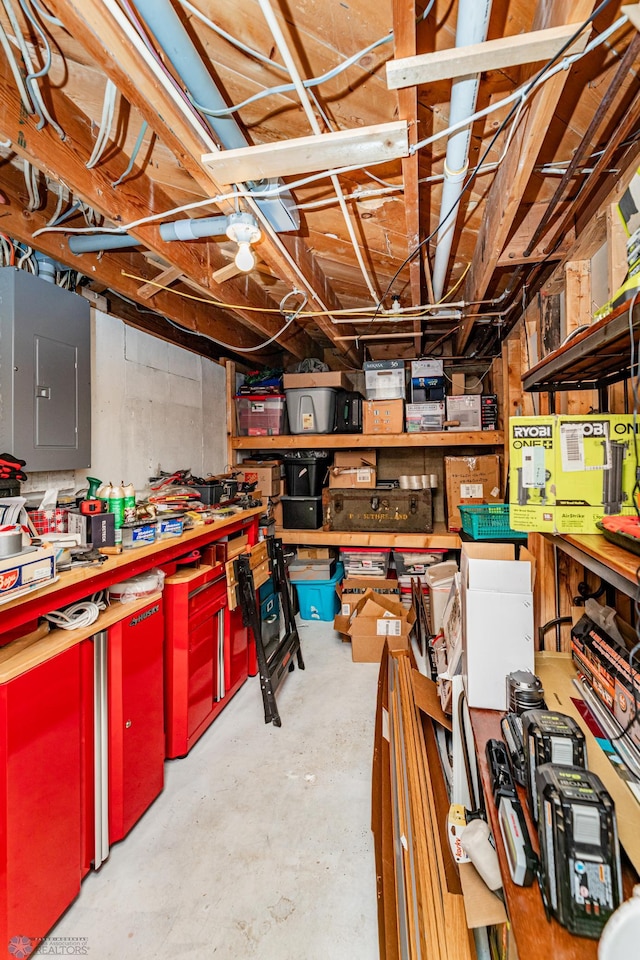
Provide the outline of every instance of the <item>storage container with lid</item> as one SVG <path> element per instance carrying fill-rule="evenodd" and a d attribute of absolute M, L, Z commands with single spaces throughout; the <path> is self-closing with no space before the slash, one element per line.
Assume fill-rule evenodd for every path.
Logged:
<path fill-rule="evenodd" d="M 285 396 L 277 394 L 248 394 L 236 396 L 237 427 L 239 436 L 263 436 L 280 435 L 286 433 L 286 411 Z"/>
<path fill-rule="evenodd" d="M 334 429 L 337 389 L 326 387 L 304 388 L 285 389 L 288 415 L 291 434 L 315 434 L 332 433 Z"/>

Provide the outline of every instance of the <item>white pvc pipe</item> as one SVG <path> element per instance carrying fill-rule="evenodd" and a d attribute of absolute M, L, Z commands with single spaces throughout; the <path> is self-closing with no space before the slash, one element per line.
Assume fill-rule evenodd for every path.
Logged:
<path fill-rule="evenodd" d="M 436 301 L 442 298 L 454 234 L 462 187 L 468 167 L 468 155 L 471 130 L 470 126 L 459 131 L 450 137 L 447 144 L 439 221 L 442 225 L 438 233 L 432 278 L 434 296 Z M 486 41 L 492 0 L 460 0 L 456 32 L 456 48 Z M 476 74 L 455 80 L 452 85 L 449 119 L 449 127 L 474 114 L 480 75 Z"/>

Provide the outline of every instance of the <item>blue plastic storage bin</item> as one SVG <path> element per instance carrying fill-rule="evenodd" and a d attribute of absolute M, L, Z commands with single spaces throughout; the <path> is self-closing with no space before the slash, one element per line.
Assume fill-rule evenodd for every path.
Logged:
<path fill-rule="evenodd" d="M 304 620 L 311 620 L 332 621 L 340 608 L 339 598 L 336 591 L 337 584 L 343 579 L 344 571 L 343 564 L 338 562 L 335 575 L 329 580 L 297 581 L 295 585 L 297 591 L 300 610 L 300 617 Z"/>

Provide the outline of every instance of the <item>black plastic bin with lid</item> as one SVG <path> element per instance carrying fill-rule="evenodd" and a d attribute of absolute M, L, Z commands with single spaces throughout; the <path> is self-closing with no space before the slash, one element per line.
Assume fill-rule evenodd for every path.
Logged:
<path fill-rule="evenodd" d="M 316 497 L 321 496 L 323 487 L 327 479 L 330 454 L 326 451 L 295 451 L 285 454 L 284 460 L 285 482 L 287 495 L 291 497 Z"/>

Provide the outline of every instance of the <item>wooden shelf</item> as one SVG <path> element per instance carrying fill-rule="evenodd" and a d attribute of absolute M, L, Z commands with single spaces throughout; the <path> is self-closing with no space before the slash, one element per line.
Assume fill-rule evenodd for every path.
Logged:
<path fill-rule="evenodd" d="M 465 446 L 493 446 L 504 445 L 504 431 L 468 431 L 460 432 L 450 431 L 413 434 L 330 434 L 229 437 L 231 449 L 240 450 L 336 449 L 348 449 L 386 447 L 442 447 Z"/>
<path fill-rule="evenodd" d="M 435 524 L 433 533 L 412 533 L 351 532 L 337 532 L 317 530 L 277 529 L 276 534 L 285 544 L 310 546 L 319 545 L 327 545 L 351 547 L 378 547 L 452 549 L 460 549 L 460 539 L 457 533 L 448 533 L 443 523 Z"/>
<path fill-rule="evenodd" d="M 560 535 L 544 534 L 545 538 L 560 550 L 567 554 L 627 596 L 634 598 L 637 591 L 636 572 L 640 566 L 640 557 L 608 541 L 600 534 L 576 535 Z"/>
<path fill-rule="evenodd" d="M 522 389 L 533 392 L 593 389 L 603 387 L 630 377 L 631 353 L 629 304 L 623 304 L 608 316 L 593 324 L 551 353 L 522 376 Z M 634 338 L 640 329 L 640 304 L 636 304 L 633 311 L 632 327 Z"/>

